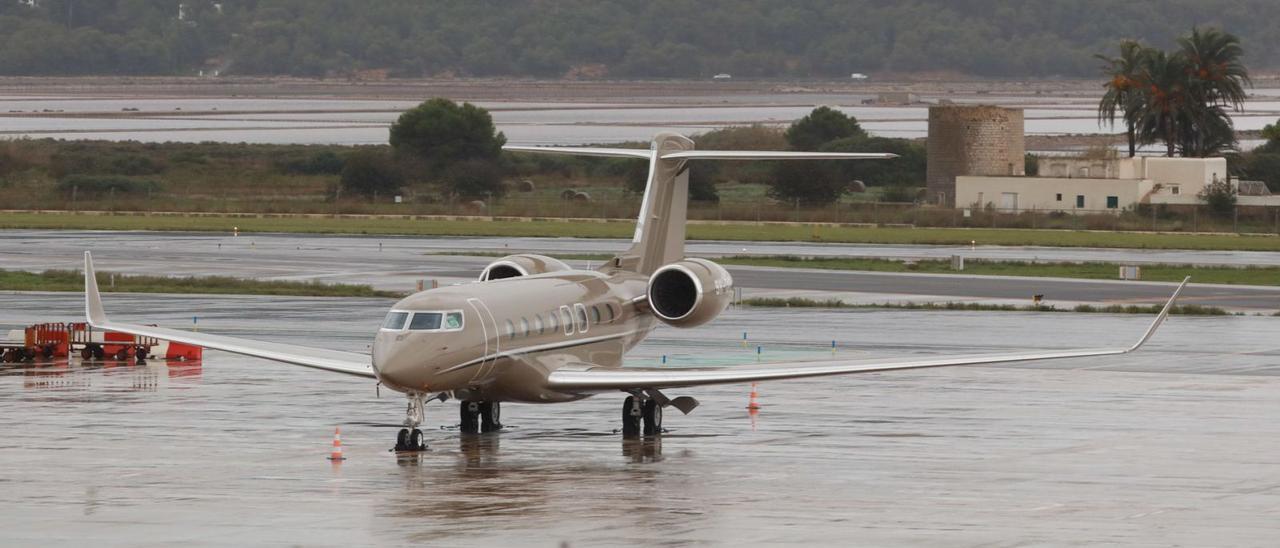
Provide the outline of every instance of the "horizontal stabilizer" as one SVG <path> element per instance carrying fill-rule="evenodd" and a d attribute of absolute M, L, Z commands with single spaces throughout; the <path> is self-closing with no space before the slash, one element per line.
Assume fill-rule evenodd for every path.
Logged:
<path fill-rule="evenodd" d="M 505 145 L 502 150 L 517 152 L 523 152 L 543 154 L 607 157 L 619 157 L 645 159 L 652 159 L 653 151 L 646 149 L 632 149 L 585 147 L 553 147 Z"/>
<path fill-rule="evenodd" d="M 702 159 L 725 160 L 849 160 L 890 159 L 898 156 L 890 153 L 854 153 L 820 152 L 774 151 L 725 151 L 703 150 L 686 151 L 669 153 L 661 156 L 662 159 Z"/>
<path fill-rule="evenodd" d="M 800 151 L 727 151 L 705 150 L 687 150 L 661 154 L 659 158 L 663 160 L 868 160 L 897 158 L 896 154 L 886 153 L 804 152 Z M 654 154 L 653 150 L 588 147 L 554 147 L 509 145 L 502 148 L 507 151 L 562 155 L 631 158 L 652 160 Z"/>

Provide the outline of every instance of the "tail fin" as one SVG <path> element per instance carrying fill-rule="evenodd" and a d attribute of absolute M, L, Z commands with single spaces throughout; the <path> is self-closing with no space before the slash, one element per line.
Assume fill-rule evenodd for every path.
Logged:
<path fill-rule="evenodd" d="M 646 187 L 631 247 L 615 258 L 615 266 L 647 275 L 664 265 L 683 259 L 688 197 L 688 161 L 698 159 L 735 160 L 782 160 L 805 159 L 841 160 L 860 159 L 889 159 L 897 156 L 892 154 L 868 153 L 781 152 L 765 151 L 695 151 L 692 139 L 676 133 L 664 132 L 656 135 L 649 150 L 581 147 L 547 147 L 503 146 L 510 151 L 570 155 L 621 157 L 649 160 L 650 165 Z"/>

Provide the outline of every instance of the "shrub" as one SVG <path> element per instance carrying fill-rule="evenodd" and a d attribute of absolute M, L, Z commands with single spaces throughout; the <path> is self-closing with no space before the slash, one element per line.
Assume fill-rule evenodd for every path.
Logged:
<path fill-rule="evenodd" d="M 336 175 L 341 174 L 345 165 L 343 158 L 331 151 L 319 151 L 304 158 L 294 158 L 283 160 L 277 164 L 277 168 L 281 173 L 297 175 Z"/>
<path fill-rule="evenodd" d="M 139 194 L 157 190 L 162 187 L 159 183 L 152 181 L 141 181 L 118 176 L 104 175 L 71 175 L 61 179 L 55 187 L 57 191 L 70 195 L 73 191 L 81 195 L 105 195 L 113 192 L 117 194 Z"/>
<path fill-rule="evenodd" d="M 368 150 L 362 150 L 349 155 L 341 172 L 340 182 L 342 191 L 367 196 L 378 194 L 389 195 L 397 191 L 403 183 L 403 177 L 389 154 Z"/>
<path fill-rule="evenodd" d="M 164 170 L 164 165 L 148 157 L 134 154 L 114 154 L 109 151 L 95 150 L 73 150 L 57 151 L 50 159 L 50 171 L 57 177 L 92 174 L 133 176 L 158 174 Z"/>
<path fill-rule="evenodd" d="M 1217 180 L 1205 186 L 1203 190 L 1197 196 L 1207 204 L 1212 212 L 1222 215 L 1231 214 L 1237 203 L 1236 191 L 1227 180 Z"/>
<path fill-rule="evenodd" d="M 444 173 L 444 183 L 446 192 L 463 199 L 475 199 L 495 197 L 501 197 L 504 193 L 505 189 L 502 183 L 502 171 L 490 161 L 480 160 L 469 160 L 455 164 Z"/>

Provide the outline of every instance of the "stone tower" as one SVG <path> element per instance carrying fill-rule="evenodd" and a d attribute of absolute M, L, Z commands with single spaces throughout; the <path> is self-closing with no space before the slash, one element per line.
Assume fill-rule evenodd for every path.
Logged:
<path fill-rule="evenodd" d="M 961 175 L 1009 176 L 1024 175 L 1025 138 L 1023 110 L 981 105 L 942 105 L 930 107 L 928 119 L 927 160 L 927 202 L 950 207 L 955 206 L 955 178 Z"/>

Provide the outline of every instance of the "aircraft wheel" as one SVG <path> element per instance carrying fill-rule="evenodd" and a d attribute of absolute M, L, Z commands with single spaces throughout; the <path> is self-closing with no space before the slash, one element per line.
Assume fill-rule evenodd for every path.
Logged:
<path fill-rule="evenodd" d="M 407 428 L 399 431 L 394 451 L 408 451 L 410 434 Z"/>
<path fill-rule="evenodd" d="M 56 350 L 55 346 L 51 345 L 45 345 L 41 350 L 43 358 L 48 359 L 52 358 L 54 355 Z"/>
<path fill-rule="evenodd" d="M 80 353 L 82 360 L 89 360 L 93 358 L 93 351 L 91 347 L 85 346 L 87 347 L 83 347 Z"/>
<path fill-rule="evenodd" d="M 420 429 L 415 428 L 409 433 L 408 448 L 409 451 L 422 451 L 426 449 L 426 445 L 423 438 L 423 434 Z"/>
<path fill-rule="evenodd" d="M 128 350 L 125 348 L 120 348 L 114 355 L 115 359 L 119 361 L 124 361 L 128 359 Z"/>
<path fill-rule="evenodd" d="M 501 429 L 502 425 L 500 421 L 500 402 L 484 402 L 479 405 L 481 425 L 481 432 L 493 432 Z"/>
<path fill-rule="evenodd" d="M 645 401 L 643 405 L 643 434 L 646 436 L 655 436 L 662 434 L 662 406 L 658 404 L 657 400 L 652 398 Z"/>
<path fill-rule="evenodd" d="M 480 402 L 470 401 L 462 401 L 460 405 L 460 428 L 463 433 L 477 433 L 479 429 Z"/>
<path fill-rule="evenodd" d="M 105 350 L 100 346 L 94 346 L 92 349 L 93 354 L 93 358 L 97 360 L 102 360 L 105 356 Z"/>
<path fill-rule="evenodd" d="M 642 411 L 640 402 L 633 396 L 628 396 L 624 401 L 622 412 L 622 433 L 624 438 L 634 438 L 640 436 L 643 411 Z"/>

